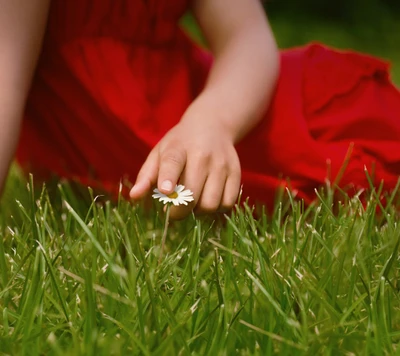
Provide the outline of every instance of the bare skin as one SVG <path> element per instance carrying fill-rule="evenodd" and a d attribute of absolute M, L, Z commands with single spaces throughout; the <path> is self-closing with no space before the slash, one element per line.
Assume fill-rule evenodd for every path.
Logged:
<path fill-rule="evenodd" d="M 0 0 L 0 42 L 1 46 L 0 59 L 0 103 L 0 192 L 4 184 L 17 142 L 21 119 L 23 114 L 24 105 L 40 50 L 46 22 L 49 5 L 49 0 Z"/>
<path fill-rule="evenodd" d="M 193 11 L 215 58 L 205 89 L 189 107 L 178 124 L 169 131 L 151 152 L 140 170 L 135 184 L 130 193 L 131 198 L 138 200 L 148 194 L 155 185 L 165 194 L 170 194 L 178 181 L 193 191 L 195 201 L 187 207 L 174 207 L 171 211 L 171 217 L 177 219 L 185 217 L 192 211 L 204 213 L 230 209 L 235 203 L 240 189 L 241 179 L 240 163 L 234 145 L 260 121 L 272 95 L 279 71 L 279 60 L 277 46 L 259 0 L 194 0 Z"/>
<path fill-rule="evenodd" d="M 191 207 L 171 209 L 171 218 L 183 218 L 192 211 L 207 212 L 230 209 L 234 204 L 240 189 L 240 164 L 234 145 L 260 121 L 271 97 L 279 71 L 278 53 L 273 36 L 263 10 L 258 0 L 193 0 L 193 11 L 215 57 L 215 61 L 204 90 L 185 112 L 179 124 L 172 128 L 150 153 L 139 174 L 130 194 L 134 200 L 142 199 L 156 184 L 163 193 L 170 194 L 178 180 L 193 191 L 195 200 Z M 14 153 L 26 98 L 42 42 L 50 0 L 0 0 L 0 41 L 1 45 L 0 60 L 0 81 L 2 85 L 0 90 L 0 190 L 3 185 Z"/>

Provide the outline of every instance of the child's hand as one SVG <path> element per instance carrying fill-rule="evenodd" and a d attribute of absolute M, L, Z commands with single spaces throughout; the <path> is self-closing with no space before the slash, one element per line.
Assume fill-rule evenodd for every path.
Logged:
<path fill-rule="evenodd" d="M 156 185 L 161 192 L 170 194 L 178 181 L 194 192 L 194 202 L 188 207 L 179 207 L 171 210 L 172 217 L 177 218 L 184 217 L 194 208 L 196 212 L 209 212 L 231 208 L 235 202 L 240 189 L 240 164 L 234 145 L 260 122 L 272 97 L 279 71 L 279 55 L 273 35 L 260 2 L 256 0 L 193 0 L 192 5 L 194 14 L 214 56 L 214 60 L 204 88 L 197 98 L 189 106 L 179 124 L 169 131 L 151 152 L 139 173 L 135 186 L 131 189 L 130 196 L 134 199 L 140 199 Z"/>
<path fill-rule="evenodd" d="M 195 212 L 212 212 L 230 209 L 235 203 L 240 189 L 241 177 L 240 162 L 234 146 L 233 140 L 226 128 L 222 127 L 220 123 L 202 122 L 193 120 L 183 121 L 170 130 L 151 152 L 140 170 L 135 184 L 130 193 L 131 198 L 139 199 L 151 191 L 155 184 L 162 193 L 171 194 L 178 181 L 193 192 L 194 202 L 188 206 L 172 207 L 171 212 L 171 217 L 177 219 L 185 217 L 194 209 Z"/>

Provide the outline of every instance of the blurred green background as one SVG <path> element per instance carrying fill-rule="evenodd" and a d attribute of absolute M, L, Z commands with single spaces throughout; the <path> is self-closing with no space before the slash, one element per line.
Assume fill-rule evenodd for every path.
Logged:
<path fill-rule="evenodd" d="M 396 84 L 400 86 L 400 0 L 264 0 L 263 3 L 280 48 L 285 48 L 302 45 L 312 41 L 319 41 L 331 46 L 343 49 L 352 49 L 372 54 L 388 60 L 392 63 L 392 76 Z M 190 27 L 198 35 L 198 31 L 188 16 L 184 21 L 185 25 Z"/>
<path fill-rule="evenodd" d="M 400 0 L 336 0 L 332 1 L 326 0 L 269 0 L 263 2 L 278 42 L 279 46 L 283 48 L 304 44 L 310 41 L 320 41 L 331 46 L 342 48 L 349 48 L 379 56 L 392 61 L 392 74 L 396 83 L 400 85 Z"/>

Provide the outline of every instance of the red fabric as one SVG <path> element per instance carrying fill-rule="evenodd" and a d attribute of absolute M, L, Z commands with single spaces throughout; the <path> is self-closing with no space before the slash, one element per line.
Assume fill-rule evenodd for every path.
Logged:
<path fill-rule="evenodd" d="M 36 175 L 45 178 L 52 173 L 116 192 L 122 176 L 134 182 L 137 173 L 150 150 L 167 131 L 178 122 L 187 107 L 203 86 L 212 61 L 209 55 L 195 46 L 179 29 L 177 22 L 187 6 L 186 1 L 156 1 L 102 0 L 94 2 L 53 0 L 45 42 L 27 105 L 17 157 L 22 166 Z M 273 202 L 276 190 L 289 177 L 291 188 L 308 201 L 314 198 L 314 189 L 325 184 L 326 179 L 335 180 L 351 147 L 351 154 L 339 185 L 353 192 L 362 187 L 368 187 L 364 166 L 372 173 L 377 184 L 383 179 L 387 190 L 395 186 L 400 173 L 400 93 L 391 83 L 388 77 L 388 65 L 380 60 L 352 52 L 339 52 L 317 44 L 313 44 L 306 47 L 285 51 L 281 55 L 281 74 L 271 106 L 263 121 L 237 146 L 242 166 L 244 195 L 266 203 Z"/>

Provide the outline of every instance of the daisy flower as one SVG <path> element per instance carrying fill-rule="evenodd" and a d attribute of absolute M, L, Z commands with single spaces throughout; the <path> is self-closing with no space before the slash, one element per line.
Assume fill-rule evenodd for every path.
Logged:
<path fill-rule="evenodd" d="M 189 189 L 185 190 L 185 187 L 182 185 L 176 185 L 175 189 L 174 190 L 171 194 L 167 195 L 159 191 L 156 187 L 153 192 L 156 193 L 152 195 L 153 198 L 158 200 L 165 204 L 167 204 L 171 203 L 176 206 L 178 206 L 182 204 L 184 205 L 188 205 L 188 203 L 194 201 L 193 194 Z"/>

